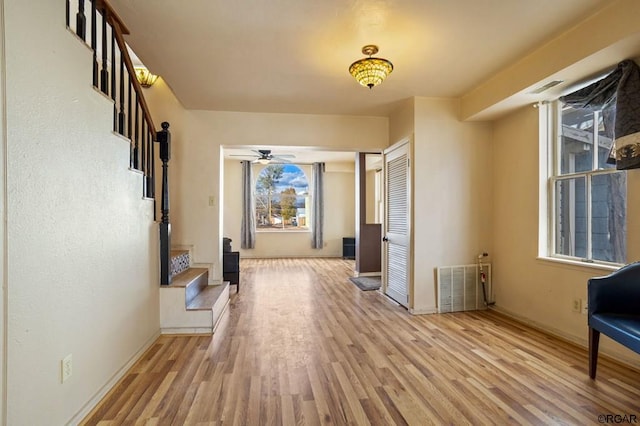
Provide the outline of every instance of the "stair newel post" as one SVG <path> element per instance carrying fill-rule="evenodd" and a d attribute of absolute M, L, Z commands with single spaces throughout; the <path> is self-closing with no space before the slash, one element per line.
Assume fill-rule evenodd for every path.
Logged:
<path fill-rule="evenodd" d="M 161 206 L 160 239 L 160 261 L 161 265 L 160 272 L 161 285 L 169 285 L 171 282 L 170 265 L 171 235 L 171 227 L 169 217 L 169 199 L 168 176 L 168 163 L 170 159 L 171 143 L 171 135 L 169 131 L 169 122 L 163 122 L 161 131 L 157 132 L 157 141 L 159 144 L 159 155 L 162 162 L 162 183 Z"/>

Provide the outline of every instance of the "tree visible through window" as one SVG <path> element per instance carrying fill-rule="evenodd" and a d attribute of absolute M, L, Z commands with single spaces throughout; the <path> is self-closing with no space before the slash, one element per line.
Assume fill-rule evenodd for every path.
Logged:
<path fill-rule="evenodd" d="M 267 166 L 258 174 L 255 193 L 256 217 L 256 224 L 257 230 L 309 230 L 309 221 L 308 217 L 309 207 L 309 188 L 308 181 L 304 172 L 299 166 L 292 164 L 272 164 Z"/>

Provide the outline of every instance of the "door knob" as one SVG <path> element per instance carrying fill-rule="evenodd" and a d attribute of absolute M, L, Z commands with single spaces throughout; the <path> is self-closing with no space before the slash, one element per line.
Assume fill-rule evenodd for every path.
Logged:
<path fill-rule="evenodd" d="M 386 236 L 382 238 L 383 243 L 384 242 L 388 242 L 388 238 Z"/>

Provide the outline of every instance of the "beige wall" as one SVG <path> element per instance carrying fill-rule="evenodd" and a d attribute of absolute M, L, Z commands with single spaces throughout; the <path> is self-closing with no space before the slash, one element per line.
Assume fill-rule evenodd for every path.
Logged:
<path fill-rule="evenodd" d="M 531 51 L 525 52 L 519 60 L 499 71 L 473 90 L 461 97 L 461 118 L 465 120 L 470 119 L 486 119 L 496 117 L 514 108 L 540 100 L 546 100 L 550 92 L 546 91 L 537 96 L 529 92 L 553 80 L 561 80 L 567 82 L 550 91 L 557 94 L 566 89 L 573 83 L 609 70 L 619 61 L 637 55 L 640 42 L 640 22 L 637 18 L 640 14 L 640 3 L 636 0 L 616 0 L 608 2 L 605 8 Z"/>
<path fill-rule="evenodd" d="M 142 176 L 129 171 L 129 142 L 112 135 L 113 103 L 91 87 L 91 53 L 64 26 L 65 2 L 39 0 L 31 2 L 5 1 L 7 145 L 7 255 L 8 316 L 7 425 L 65 425 L 143 349 L 155 339 L 159 332 L 158 269 L 157 228 L 153 225 L 153 202 L 142 199 Z M 73 376 L 61 384 L 61 360 L 69 353 L 73 358 Z"/>
<path fill-rule="evenodd" d="M 414 208 L 413 212 L 414 246 L 414 290 L 412 311 L 416 313 L 434 312 L 436 308 L 435 267 L 476 263 L 478 253 L 492 251 L 491 217 L 492 207 L 492 174 L 494 150 L 491 143 L 492 133 L 491 124 L 464 122 L 458 120 L 459 101 L 450 99 L 415 98 L 414 175 Z"/>
<path fill-rule="evenodd" d="M 389 116 L 389 144 L 390 146 L 401 140 L 412 136 L 416 125 L 415 108 L 415 98 L 412 97 L 401 102 L 399 104 Z"/>
<path fill-rule="evenodd" d="M 1 290 L 2 294 L 0 300 L 0 425 L 6 425 L 6 412 L 7 394 L 6 379 L 7 353 L 6 313 L 7 299 L 6 264 L 7 260 L 5 248 L 6 246 L 6 216 L 7 212 L 5 199 L 6 177 L 6 169 L 5 171 L 7 142 L 6 137 L 6 113 L 5 106 L 6 102 L 5 93 L 6 82 L 5 75 L 5 60 L 4 15 L 4 2 L 0 2 L 0 118 L 1 122 L 0 127 L 0 270 Z"/>
<path fill-rule="evenodd" d="M 186 111 L 182 105 L 176 98 L 171 89 L 160 77 L 152 87 L 143 89 L 143 93 L 150 110 L 156 129 L 160 130 L 162 122 L 168 122 L 170 125 L 169 129 L 172 139 L 172 150 L 168 170 L 168 176 L 170 199 L 170 222 L 179 221 L 183 214 L 185 206 L 176 202 L 172 202 L 172 197 L 176 196 L 179 188 L 175 170 L 182 163 L 181 150 L 173 148 L 183 142 L 185 137 L 185 121 Z M 157 216 L 159 221 L 161 217 L 161 205 L 162 165 L 161 161 L 156 161 L 155 167 L 157 203 L 156 202 Z M 156 155 L 158 155 L 159 146 L 156 146 Z"/>
<path fill-rule="evenodd" d="M 595 267 L 567 265 L 538 259 L 538 149 L 539 145 L 538 110 L 531 107 L 525 107 L 496 122 L 493 146 L 495 168 L 492 169 L 494 206 L 493 211 L 494 234 L 492 260 L 496 308 L 525 321 L 583 345 L 587 345 L 587 316 L 572 311 L 572 302 L 574 298 L 587 299 L 587 281 L 590 277 L 605 275 L 610 271 Z M 631 170 L 628 174 L 629 219 L 627 239 L 630 253 L 637 253 L 629 261 L 639 260 L 637 246 L 640 239 L 638 198 L 636 194 L 640 193 L 640 172 Z M 604 352 L 613 353 L 640 366 L 636 355 L 603 337 L 602 348 Z"/>
<path fill-rule="evenodd" d="M 503 114 L 494 122 L 493 151 L 493 250 L 491 256 L 496 309 L 585 346 L 587 345 L 587 316 L 572 311 L 573 300 L 587 298 L 586 282 L 589 278 L 609 273 L 610 269 L 595 266 L 569 265 L 538 258 L 540 242 L 546 244 L 546 234 L 539 235 L 539 223 L 546 221 L 545 194 L 538 189 L 547 183 L 539 170 L 540 143 L 538 110 L 531 107 L 533 101 L 553 99 L 559 93 L 546 92 L 537 97 L 527 93 L 534 87 L 553 79 L 564 80 L 557 91 L 567 91 L 572 85 L 612 68 L 623 59 L 637 57 L 640 25 L 636 17 L 640 11 L 640 2 L 632 0 L 611 1 L 606 8 L 544 44 L 510 66 L 502 70 L 461 99 L 461 116 L 465 118 Z M 627 253 L 629 262 L 640 260 L 640 172 L 630 170 L 628 174 Z M 602 350 L 636 365 L 640 365 L 635 354 L 603 337 Z M 528 105 L 514 110 L 513 105 Z"/>
<path fill-rule="evenodd" d="M 331 150 L 354 151 L 380 151 L 387 146 L 388 119 L 380 117 L 358 117 L 291 114 L 247 113 L 200 111 L 187 111 L 185 119 L 185 134 L 183 140 L 174 143 L 173 149 L 180 162 L 172 165 L 179 186 L 172 199 L 173 204 L 183 206 L 184 211 L 172 220 L 173 244 L 193 246 L 194 260 L 200 263 L 213 263 L 214 279 L 221 279 L 221 240 L 224 235 L 223 223 L 225 192 L 232 190 L 238 192 L 239 188 L 231 185 L 225 190 L 221 146 L 290 146 L 312 148 L 322 147 Z M 212 207 L 207 203 L 211 195 L 216 201 L 216 205 Z M 330 243 L 333 250 L 334 240 Z"/>
<path fill-rule="evenodd" d="M 241 166 L 240 161 L 230 160 L 224 160 L 224 180 L 225 184 L 223 204 L 223 235 L 232 239 L 233 250 L 240 251 L 241 257 L 254 258 L 283 257 L 314 257 L 319 256 L 338 257 L 342 256 L 342 238 L 355 236 L 355 183 L 354 164 L 327 163 L 325 173 L 325 207 L 324 248 L 317 250 L 311 248 L 311 232 L 256 232 L 256 249 L 248 250 L 241 249 L 240 231 L 241 223 L 242 195 L 239 185 L 241 177 Z M 310 186 L 312 178 L 310 166 L 300 166 L 307 176 Z M 254 165 L 254 180 L 264 166 Z"/>

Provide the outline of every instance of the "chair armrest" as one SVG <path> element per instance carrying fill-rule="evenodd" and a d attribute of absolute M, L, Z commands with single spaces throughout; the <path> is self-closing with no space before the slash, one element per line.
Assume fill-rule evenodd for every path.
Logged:
<path fill-rule="evenodd" d="M 606 276 L 588 279 L 588 316 L 597 313 L 636 314 L 640 316 L 640 261 L 626 266 Z"/>

